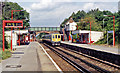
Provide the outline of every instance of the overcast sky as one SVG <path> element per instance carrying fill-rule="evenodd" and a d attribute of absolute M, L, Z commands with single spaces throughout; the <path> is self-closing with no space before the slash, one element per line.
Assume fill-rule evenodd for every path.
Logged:
<path fill-rule="evenodd" d="M 76 13 L 79 10 L 83 10 L 87 12 L 91 9 L 94 9 L 99 8 L 101 10 L 108 10 L 112 12 L 117 12 L 118 10 L 118 1 L 120 0 L 112 0 L 110 3 L 110 0 L 104 0 L 104 2 L 100 0 L 24 0 L 24 2 L 22 1 L 21 3 L 21 0 L 17 1 L 18 0 L 10 0 L 8 1 L 16 2 L 20 5 L 30 13 L 30 23 L 31 27 L 58 27 L 64 19 L 68 17 L 74 12 Z"/>

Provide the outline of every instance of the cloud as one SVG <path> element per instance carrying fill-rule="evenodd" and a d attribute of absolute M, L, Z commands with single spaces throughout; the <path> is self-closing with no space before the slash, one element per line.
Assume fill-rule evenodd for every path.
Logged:
<path fill-rule="evenodd" d="M 52 2 L 118 2 L 120 0 L 52 0 Z M 17 2 L 40 2 L 42 0 L 10 0 L 8 1 Z M 48 0 L 48 1 L 49 1 L 50 0 Z"/>
<path fill-rule="evenodd" d="M 107 10 L 112 11 L 110 12 L 115 12 L 119 9 L 116 8 L 118 8 L 116 4 L 118 4 L 116 2 L 110 3 L 112 2 L 88 2 L 90 3 L 85 3 L 83 6 L 83 10 L 86 11 L 90 11 L 91 9 L 95 9 L 99 8 L 100 11 Z"/>
<path fill-rule="evenodd" d="M 60 25 L 60 24 L 63 20 L 71 15 L 73 11 L 77 11 L 81 8 L 79 6 L 75 6 L 74 3 L 69 3 L 65 4 L 67 3 L 63 4 L 65 3 L 59 4 L 61 3 L 57 4 L 56 2 L 57 6 L 57 8 L 55 4 L 55 7 L 52 8 L 56 8 L 52 10 L 42 11 L 39 9 L 37 11 L 35 10 L 31 10 L 31 22 L 36 21 L 35 23 L 37 24 L 32 26 L 38 26 L 39 23 L 41 23 L 47 26 L 47 25 L 51 24 L 51 26 L 56 26 Z M 42 26 L 41 24 L 40 26 Z M 49 9 L 49 6 L 48 7 Z"/>
<path fill-rule="evenodd" d="M 86 10 L 84 11 L 91 9 L 95 7 L 95 4 L 93 3 L 87 3 L 83 6 L 83 10 Z"/>
<path fill-rule="evenodd" d="M 54 2 L 51 0 L 42 0 L 38 3 L 34 3 L 31 5 L 31 9 L 36 10 L 50 10 L 55 8 L 56 7 L 55 2 Z"/>
<path fill-rule="evenodd" d="M 114 12 L 118 11 L 117 10 L 117 6 L 116 4 L 118 3 L 112 3 L 108 2 L 110 3 L 102 2 L 104 3 L 96 2 L 98 3 L 94 2 L 52 2 L 52 0 L 45 0 L 43 2 L 43 0 L 37 3 L 32 3 L 28 6 L 29 5 L 21 4 L 24 5 L 24 8 L 27 9 L 28 12 L 30 12 L 30 20 L 31 26 L 35 26 L 33 27 L 39 26 L 39 27 L 43 26 L 50 27 L 50 26 L 52 27 L 59 26 L 64 19 L 69 17 L 73 12 L 77 12 L 79 10 L 83 10 L 87 12 L 88 11 L 92 9 L 99 8 L 101 10 L 108 10 Z"/>

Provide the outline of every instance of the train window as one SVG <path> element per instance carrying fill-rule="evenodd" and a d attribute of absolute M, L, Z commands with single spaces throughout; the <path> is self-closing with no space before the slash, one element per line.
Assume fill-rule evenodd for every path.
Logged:
<path fill-rule="evenodd" d="M 57 35 L 54 37 L 57 38 Z"/>
<path fill-rule="evenodd" d="M 58 35 L 58 38 L 60 38 L 60 35 Z"/>
<path fill-rule="evenodd" d="M 53 37 L 54 39 L 54 34 Z"/>

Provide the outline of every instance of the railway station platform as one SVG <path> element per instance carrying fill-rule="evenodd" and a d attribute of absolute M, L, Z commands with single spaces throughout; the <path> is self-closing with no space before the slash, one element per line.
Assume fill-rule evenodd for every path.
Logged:
<path fill-rule="evenodd" d="M 13 52 L 11 57 L 7 59 L 2 61 L 2 70 L 3 72 L 1 73 L 6 73 L 7 70 L 7 72 L 9 71 L 13 71 L 17 72 L 24 71 L 38 71 L 36 72 L 41 71 L 59 71 L 55 63 L 56 62 L 52 62 L 54 61 L 49 58 L 51 57 L 48 57 L 48 55 L 42 46 L 37 42 L 32 42 L 28 45 L 20 46 L 16 47 L 16 50 Z"/>
<path fill-rule="evenodd" d="M 120 55 L 120 48 L 111 47 L 103 46 L 96 45 L 84 44 L 72 43 L 65 41 L 61 41 L 61 43 L 70 45 L 75 46 L 81 47 L 94 50 L 105 52 L 115 54 Z"/>

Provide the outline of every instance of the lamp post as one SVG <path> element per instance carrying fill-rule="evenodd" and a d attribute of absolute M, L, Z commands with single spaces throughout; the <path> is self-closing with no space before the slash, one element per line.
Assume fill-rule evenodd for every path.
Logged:
<path fill-rule="evenodd" d="M 103 32 L 104 30 L 104 23 L 105 17 L 103 20 Z"/>
<path fill-rule="evenodd" d="M 13 12 L 24 11 L 26 10 L 11 10 L 11 20 L 13 20 Z"/>
<path fill-rule="evenodd" d="M 105 32 L 104 25 L 105 17 L 103 20 L 103 37 Z M 104 40 L 103 39 L 103 41 L 104 41 Z"/>
<path fill-rule="evenodd" d="M 103 15 L 109 17 L 113 17 L 113 46 L 115 46 L 115 16 L 107 15 Z"/>

